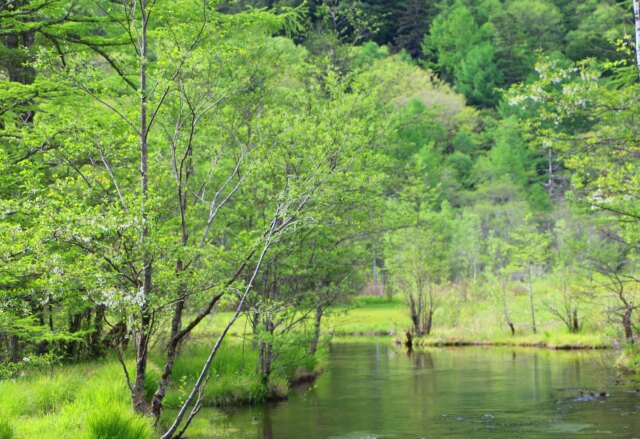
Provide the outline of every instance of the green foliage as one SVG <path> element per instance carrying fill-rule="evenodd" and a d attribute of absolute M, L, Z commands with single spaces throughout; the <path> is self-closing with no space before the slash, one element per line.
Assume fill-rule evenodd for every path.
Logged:
<path fill-rule="evenodd" d="M 620 310 L 599 297 L 604 290 L 635 318 L 639 227 L 640 169 L 637 137 L 638 83 L 632 41 L 625 35 L 630 9 L 610 1 L 445 0 L 437 3 L 414 0 L 399 2 L 316 1 L 306 6 L 297 1 L 224 2 L 211 9 L 194 0 L 152 2 L 148 22 L 128 2 L 16 1 L 0 12 L 3 43 L 0 47 L 0 338 L 0 383 L 15 394 L 14 401 L 0 398 L 0 414 L 11 416 L 10 423 L 0 424 L 0 434 L 31 435 L 37 429 L 61 436 L 66 429 L 93 437 L 135 437 L 153 434 L 148 420 L 132 415 L 120 368 L 110 365 L 87 377 L 97 391 L 85 390 L 75 377 L 45 376 L 65 361 L 98 357 L 129 334 L 157 349 L 135 351 L 138 358 L 125 360 L 130 372 L 150 354 L 141 399 L 152 399 L 168 358 L 166 341 L 219 306 L 245 313 L 232 330 L 246 337 L 241 347 L 223 344 L 213 363 L 203 401 L 209 405 L 251 403 L 286 394 L 287 383 L 304 373 L 315 373 L 322 364 L 322 346 L 332 326 L 338 333 L 398 331 L 434 323 L 444 339 L 466 332 L 497 339 L 506 333 L 505 318 L 520 332 L 535 310 L 544 333 L 519 341 L 559 346 L 568 341 L 598 343 L 587 334 L 558 335 L 576 313 L 591 318 L 577 329 L 602 329 L 602 319 L 620 318 Z M 183 404 L 210 351 L 208 330 L 197 330 L 192 344 L 181 343 L 165 402 L 170 408 Z M 352 304 L 354 320 L 340 326 L 344 313 L 331 313 L 334 304 Z M 30 394 L 9 382 L 37 373 Z M 368 288 L 381 296 L 349 299 Z M 12 419 L 30 417 L 27 428 Z"/>
<path fill-rule="evenodd" d="M 488 43 L 484 43 L 476 46 L 469 50 L 464 59 L 460 62 L 460 66 L 455 76 L 456 89 L 465 95 L 469 100 L 469 104 L 487 107 L 492 107 L 496 105 L 499 100 L 498 88 L 503 82 L 502 72 L 498 69 L 495 63 L 495 49 Z"/>
<path fill-rule="evenodd" d="M 489 36 L 489 29 L 484 29 L 479 26 L 470 9 L 464 6 L 456 6 L 452 9 L 436 17 L 430 29 L 429 35 L 424 38 L 423 51 L 434 56 L 437 60 L 436 66 L 445 79 L 452 80 L 457 70 L 471 49 Z"/>

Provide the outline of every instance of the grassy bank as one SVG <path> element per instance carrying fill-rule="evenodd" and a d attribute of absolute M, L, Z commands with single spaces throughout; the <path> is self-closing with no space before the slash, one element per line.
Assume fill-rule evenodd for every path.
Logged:
<path fill-rule="evenodd" d="M 100 363 L 90 363 L 74 366 L 66 366 L 50 375 L 45 373 L 36 373 L 15 382 L 7 381 L 0 383 L 0 439 L 40 437 L 45 433 L 47 438 L 81 438 L 92 439 L 105 438 L 140 439 L 153 437 L 153 429 L 150 421 L 132 413 L 128 390 L 124 381 L 121 367 L 116 361 L 107 361 Z"/>
<path fill-rule="evenodd" d="M 46 432 L 47 438 L 118 439 L 136 439 L 153 438 L 157 436 L 149 419 L 134 414 L 131 409 L 130 398 L 121 365 L 114 359 L 61 367 L 53 371 L 35 371 L 15 381 L 0 382 L 0 439 L 24 439 L 36 437 Z M 238 340 L 230 340 L 223 347 L 214 361 L 210 378 L 204 392 L 204 406 L 215 407 L 256 403 L 273 398 L 286 398 L 290 382 L 320 366 L 315 361 L 309 360 L 295 367 L 278 369 L 267 388 L 254 370 L 257 359 L 255 351 L 244 349 Z M 209 352 L 210 346 L 195 342 L 186 346 L 174 368 L 174 381 L 165 399 L 166 411 L 162 422 L 168 422 L 185 398 L 198 375 Z M 147 392 L 150 397 L 160 379 L 160 357 L 156 354 L 150 361 Z M 210 427 L 208 423 L 195 423 L 193 429 Z M 133 361 L 128 368 L 133 369 Z"/>
<path fill-rule="evenodd" d="M 442 331 L 432 336 L 417 338 L 413 340 L 414 347 L 428 346 L 452 346 L 475 345 L 514 346 L 525 346 L 555 349 L 605 349 L 612 347 L 611 340 L 599 334 L 545 333 L 517 336 L 488 336 L 484 337 L 480 336 L 467 336 L 456 334 L 447 335 Z"/>
<path fill-rule="evenodd" d="M 613 347 L 622 334 L 615 324 L 607 322 L 594 304 L 585 304 L 580 308 L 582 329 L 577 333 L 570 333 L 564 323 L 550 312 L 546 307 L 538 305 L 536 312 L 537 334 L 533 333 L 531 324 L 528 298 L 524 294 L 514 296 L 510 304 L 510 315 L 517 332 L 513 337 L 505 322 L 502 303 L 483 300 L 462 300 L 455 298 L 443 299 L 436 310 L 433 319 L 433 329 L 431 335 L 413 340 L 416 346 L 465 345 L 508 345 L 535 346 L 559 349 L 582 348 L 604 348 Z M 359 296 L 348 306 L 335 307 L 327 322 L 329 327 L 334 334 L 339 336 L 388 335 L 403 342 L 405 332 L 411 329 L 408 308 L 402 297 L 396 296 L 390 298 Z M 547 295 L 540 300 L 548 300 Z"/>
<path fill-rule="evenodd" d="M 502 302 L 489 300 L 485 297 L 462 299 L 454 295 L 441 299 L 434 314 L 432 334 L 414 341 L 418 345 L 430 346 L 451 345 L 513 345 L 546 347 L 557 349 L 580 348 L 612 348 L 622 337 L 621 328 L 614 322 L 608 322 L 600 304 L 586 303 L 579 307 L 581 331 L 577 333 L 570 333 L 564 323 L 550 312 L 542 303 L 554 303 L 553 291 L 544 292 L 544 284 L 538 287 L 542 290 L 536 310 L 537 333 L 533 334 L 530 315 L 529 300 L 525 291 L 510 298 L 509 312 L 517 333 L 513 336 L 505 322 Z M 409 313 L 404 297 L 396 295 L 392 297 L 380 296 L 357 296 L 347 303 L 334 306 L 329 310 L 324 320 L 324 331 L 338 337 L 390 336 L 403 341 L 405 332 L 411 329 Z M 197 337 L 203 337 L 221 330 L 230 313 L 219 313 L 199 329 Z M 231 332 L 239 337 L 250 328 L 240 318 L 232 328 Z"/>

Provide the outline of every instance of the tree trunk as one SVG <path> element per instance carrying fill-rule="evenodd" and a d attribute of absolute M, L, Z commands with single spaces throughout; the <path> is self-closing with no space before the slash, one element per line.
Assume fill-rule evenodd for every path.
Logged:
<path fill-rule="evenodd" d="M 46 323 L 45 314 L 45 305 L 39 305 L 35 307 L 32 313 L 37 315 L 38 321 L 41 327 L 45 327 L 45 321 Z M 49 350 L 49 342 L 45 340 L 37 344 L 36 351 L 37 355 L 42 355 L 46 354 Z"/>
<path fill-rule="evenodd" d="M 375 249 L 375 245 L 374 244 L 373 253 L 373 281 L 375 289 L 376 294 L 378 294 L 378 275 L 377 258 Z"/>
<path fill-rule="evenodd" d="M 11 51 L 10 60 L 7 66 L 9 81 L 19 83 L 25 85 L 33 84 L 36 74 L 35 69 L 29 65 L 31 56 L 24 53 L 33 45 L 35 38 L 35 31 L 26 31 L 20 33 L 10 34 L 5 37 L 5 45 Z M 25 112 L 19 115 L 19 120 L 24 123 L 32 123 L 34 116 L 34 111 L 28 108 Z M 27 107 L 31 102 L 22 102 L 21 105 Z"/>
<path fill-rule="evenodd" d="M 262 381 L 265 385 L 268 384 L 270 376 L 272 364 L 272 357 L 273 349 L 272 344 L 265 341 L 260 341 L 260 370 Z"/>
<path fill-rule="evenodd" d="M 633 0 L 634 19 L 635 27 L 635 41 L 636 61 L 636 65 L 638 69 L 640 76 L 640 0 Z"/>
<path fill-rule="evenodd" d="M 142 308 L 141 330 L 136 336 L 136 358 L 135 377 L 131 392 L 133 407 L 136 412 L 145 414 L 149 411 L 144 388 L 146 379 L 146 372 L 148 360 L 148 349 L 150 337 L 150 331 L 151 319 L 146 303 Z"/>
<path fill-rule="evenodd" d="M 68 329 L 71 334 L 77 333 L 81 328 L 82 319 L 83 315 L 82 313 L 78 313 L 71 316 L 70 315 Z M 68 357 L 72 357 L 77 354 L 79 342 L 75 340 L 68 342 L 66 349 L 66 353 Z"/>
<path fill-rule="evenodd" d="M 420 311 L 416 303 L 414 296 L 410 293 L 409 297 L 410 317 L 413 325 L 415 336 L 422 336 L 422 329 Z"/>
<path fill-rule="evenodd" d="M 10 360 L 14 363 L 20 362 L 22 358 L 21 353 L 20 340 L 17 335 L 10 335 L 9 340 Z"/>
<path fill-rule="evenodd" d="M 314 334 L 312 342 L 309 350 L 309 354 L 315 354 L 318 348 L 319 340 L 321 333 L 321 320 L 323 316 L 324 308 L 320 306 L 316 308 L 316 313 L 314 325 Z"/>
<path fill-rule="evenodd" d="M 89 345 L 89 349 L 92 355 L 96 357 L 101 356 L 103 352 L 103 346 L 102 342 L 103 334 L 103 328 L 105 312 L 105 305 L 97 305 L 93 322 L 93 332 L 90 337 Z"/>
<path fill-rule="evenodd" d="M 533 333 L 536 334 L 537 330 L 535 320 L 535 312 L 534 305 L 533 296 L 532 277 L 531 268 L 529 265 L 528 271 L 530 300 L 531 315 L 532 327 Z"/>
<path fill-rule="evenodd" d="M 577 333 L 580 331 L 577 309 L 575 309 L 573 310 L 572 319 L 572 328 L 573 328 L 572 332 Z"/>
<path fill-rule="evenodd" d="M 625 338 L 626 342 L 633 343 L 633 329 L 631 320 L 632 308 L 627 308 L 624 312 L 622 318 L 622 322 L 624 330 Z"/>
<path fill-rule="evenodd" d="M 141 246 L 144 250 L 142 255 L 143 271 L 142 293 L 144 302 L 141 308 L 141 315 L 136 342 L 136 358 L 135 379 L 131 391 L 134 410 L 140 413 L 147 413 L 148 407 L 144 391 L 148 354 L 148 348 L 151 331 L 151 316 L 148 303 L 152 287 L 152 260 L 147 245 L 150 233 L 147 206 L 149 192 L 148 185 L 148 132 L 149 128 L 147 118 L 148 93 L 147 84 L 147 68 L 148 58 L 147 27 L 148 21 L 147 0 L 141 0 L 139 5 L 141 17 L 141 26 L 139 39 L 140 61 L 140 130 L 139 135 L 141 202 L 140 209 L 142 221 Z"/>
<path fill-rule="evenodd" d="M 424 330 L 424 334 L 429 335 L 431 331 L 432 327 L 433 317 L 433 311 L 431 308 L 428 313 Z"/>
<path fill-rule="evenodd" d="M 501 284 L 502 293 L 503 297 L 503 309 L 505 320 L 511 331 L 511 335 L 514 336 L 515 334 L 515 327 L 510 318 L 507 303 L 507 298 L 504 284 Z"/>
<path fill-rule="evenodd" d="M 162 412 L 162 405 L 166 390 L 170 382 L 172 371 L 180 342 L 179 333 L 181 328 L 182 316 L 184 305 L 184 300 L 180 300 L 176 304 L 172 321 L 171 332 L 171 337 L 167 349 L 167 357 L 160 383 L 152 398 L 151 409 L 153 417 L 158 420 Z"/>

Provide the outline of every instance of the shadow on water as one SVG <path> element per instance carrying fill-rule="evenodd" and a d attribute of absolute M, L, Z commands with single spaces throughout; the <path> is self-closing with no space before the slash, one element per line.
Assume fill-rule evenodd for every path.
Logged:
<path fill-rule="evenodd" d="M 640 394 L 613 383 L 614 372 L 603 365 L 612 363 L 612 352 L 592 351 L 551 351 L 521 348 L 491 348 L 483 347 L 441 348 L 424 351 L 408 351 L 388 345 L 386 340 L 380 343 L 342 344 L 331 347 L 329 368 L 316 382 L 294 389 L 288 402 L 237 409 L 229 412 L 225 422 L 230 426 L 222 436 L 211 435 L 198 437 L 252 438 L 269 439 L 304 438 L 492 438 L 607 437 L 623 438 L 640 437 Z M 599 397 L 600 392 L 605 392 L 607 397 Z"/>

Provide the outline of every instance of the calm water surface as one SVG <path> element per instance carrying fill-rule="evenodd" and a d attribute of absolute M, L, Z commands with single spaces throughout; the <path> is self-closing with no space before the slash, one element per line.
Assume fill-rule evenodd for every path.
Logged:
<path fill-rule="evenodd" d="M 580 437 L 640 438 L 640 394 L 632 388 L 616 384 L 614 372 L 608 367 L 612 362 L 612 352 L 581 351 L 565 352 L 511 348 L 446 348 L 411 354 L 396 349 L 386 341 L 378 343 L 336 344 L 331 348 L 329 368 L 314 384 L 303 386 L 291 393 L 289 401 L 260 407 L 244 408 L 229 412 L 224 416 L 208 414 L 219 425 L 223 420 L 223 431 L 208 437 L 277 439 L 302 438 L 514 438 Z M 608 392 L 605 398 L 581 396 L 581 391 Z"/>

